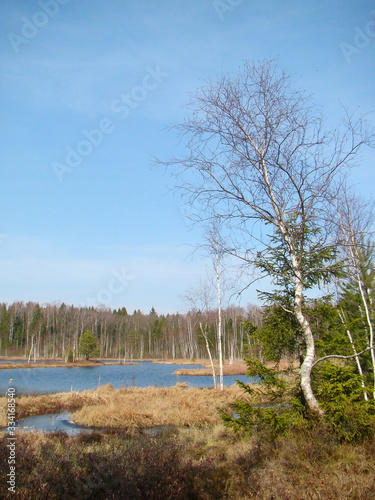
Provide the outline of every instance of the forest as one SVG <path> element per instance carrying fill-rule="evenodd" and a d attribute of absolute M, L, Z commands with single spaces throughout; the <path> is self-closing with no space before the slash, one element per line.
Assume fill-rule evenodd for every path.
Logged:
<path fill-rule="evenodd" d="M 10 305 L 0 304 L 0 355 L 27 357 L 31 354 L 31 360 L 42 358 L 64 358 L 71 349 L 75 359 L 79 356 L 79 342 L 83 333 L 88 330 L 92 332 L 96 338 L 100 352 L 100 357 L 126 360 L 152 358 L 189 359 L 200 359 L 208 357 L 205 341 L 199 330 L 199 323 L 204 322 L 207 326 L 208 336 L 214 354 L 217 347 L 216 342 L 217 316 L 215 311 L 202 312 L 193 310 L 185 314 L 174 314 L 160 315 L 152 308 L 149 314 L 145 314 L 138 310 L 129 315 L 125 307 L 116 310 L 74 307 L 63 304 L 58 305 L 16 302 Z M 246 309 L 238 307 L 230 307 L 223 311 L 224 327 L 223 343 L 226 358 L 233 359 L 243 358 L 248 345 L 252 342 L 247 325 L 247 321 L 259 327 L 262 321 L 262 313 L 260 308 L 250 304 Z"/>

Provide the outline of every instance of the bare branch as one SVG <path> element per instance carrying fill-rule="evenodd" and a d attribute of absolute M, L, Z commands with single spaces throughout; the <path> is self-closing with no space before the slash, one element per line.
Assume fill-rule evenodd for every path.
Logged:
<path fill-rule="evenodd" d="M 321 358 L 316 361 L 312 364 L 312 368 L 319 363 L 327 359 L 331 359 L 335 358 L 336 359 L 349 359 L 361 356 L 363 354 L 368 351 L 373 350 L 375 349 L 375 346 L 371 346 L 373 347 L 368 347 L 368 348 L 356 354 L 351 355 L 347 356 L 339 355 L 329 355 Z"/>

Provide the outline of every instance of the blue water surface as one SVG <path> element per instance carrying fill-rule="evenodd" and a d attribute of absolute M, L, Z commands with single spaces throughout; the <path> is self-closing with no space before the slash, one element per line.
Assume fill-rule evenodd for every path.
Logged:
<path fill-rule="evenodd" d="M 3 396 L 8 388 L 12 387 L 16 389 L 16 394 L 44 394 L 95 389 L 100 385 L 111 383 L 115 389 L 123 387 L 146 387 L 150 386 L 167 387 L 173 386 L 179 383 L 187 383 L 189 387 L 213 387 L 213 380 L 211 376 L 189 376 L 175 375 L 174 371 L 181 368 L 204 368 L 199 365 L 181 365 L 162 363 L 154 363 L 150 361 L 144 361 L 136 365 L 101 365 L 90 367 L 74 367 L 70 368 L 62 367 L 19 369 L 12 369 L 0 370 L 0 392 Z M 229 386 L 234 384 L 236 379 L 249 383 L 253 382 L 250 378 L 243 375 L 236 376 L 224 376 L 224 385 Z"/>

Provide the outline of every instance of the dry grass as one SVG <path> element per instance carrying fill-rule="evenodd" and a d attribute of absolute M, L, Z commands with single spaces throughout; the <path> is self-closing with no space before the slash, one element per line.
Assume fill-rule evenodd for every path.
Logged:
<path fill-rule="evenodd" d="M 198 363 L 204 366 L 207 368 L 199 368 L 181 369 L 175 370 L 174 375 L 204 376 L 212 376 L 212 370 L 211 366 L 207 360 L 202 360 Z M 227 361 L 224 363 L 223 370 L 223 375 L 245 375 L 247 370 L 247 366 L 244 360 L 236 360 L 231 364 Z M 287 360 L 281 360 L 277 366 L 279 371 L 289 371 L 296 372 L 298 368 L 298 361 L 291 362 Z M 267 361 L 265 364 L 268 368 L 274 368 L 276 363 Z M 219 373 L 219 365 L 216 360 L 214 364 L 215 368 L 217 377 Z"/>
<path fill-rule="evenodd" d="M 375 441 L 369 440 L 362 444 L 338 444 L 333 437 L 319 428 L 304 433 L 296 432 L 287 437 L 274 440 L 265 435 L 257 435 L 247 438 L 229 433 L 220 423 L 211 427 L 200 427 L 181 428 L 150 438 L 139 432 L 130 434 L 119 431 L 94 433 L 90 436 L 69 437 L 61 433 L 49 435 L 23 434 L 17 440 L 17 495 L 4 494 L 4 498 L 36 498 L 40 499 L 81 498 L 107 499 L 112 498 L 156 499 L 174 498 L 184 500 L 188 498 L 207 500 L 227 499 L 240 500 L 341 500 L 345 499 L 370 500 L 374 499 L 375 483 Z M 4 485 L 9 471 L 7 441 L 4 437 L 0 442 L 0 480 Z"/>
<path fill-rule="evenodd" d="M 33 363 L 35 362 L 28 363 L 26 362 L 0 363 L 0 369 L 6 369 L 11 370 L 15 369 L 36 368 L 63 368 L 84 367 L 88 367 L 97 366 L 98 364 L 113 365 L 136 365 L 139 363 L 129 362 L 124 363 L 120 361 L 110 361 L 103 363 L 103 361 L 97 360 L 88 361 L 84 360 L 78 360 L 71 363 L 64 362 L 61 360 L 59 361 L 43 362 Z"/>
<path fill-rule="evenodd" d="M 226 408 L 238 398 L 243 398 L 243 392 L 238 386 L 226 387 L 223 392 L 212 389 L 187 388 L 185 384 L 180 384 L 174 387 L 166 388 L 159 388 L 155 387 L 122 389 L 114 390 L 111 383 L 94 390 L 46 395 L 26 396 L 16 397 L 16 411 L 17 419 L 25 418 L 29 416 L 59 413 L 64 411 L 75 412 L 72 418 L 77 424 L 103 428 L 151 427 L 160 425 L 193 426 L 213 425 L 220 421 L 218 410 Z M 1 407 L 0 420 L 0 427 L 4 427 L 7 423 L 6 414 L 6 398 L 0 398 Z"/>
<path fill-rule="evenodd" d="M 273 439 L 267 434 L 254 434 L 251 438 L 233 434 L 225 429 L 218 415 L 218 409 L 227 407 L 237 397 L 243 398 L 243 391 L 235 385 L 221 392 L 210 389 L 197 389 L 181 386 L 170 388 L 133 388 L 116 390 L 109 384 L 96 390 L 44 396 L 24 396 L 17 398 L 17 415 L 24 416 L 68 410 L 77 412 L 73 418 L 76 422 L 85 425 L 113 428 L 117 430 L 96 433 L 88 437 L 21 435 L 17 444 L 19 491 L 34 492 L 34 498 L 63 498 L 60 488 L 65 487 L 64 495 L 77 496 L 78 479 L 83 499 L 89 493 L 98 498 L 116 498 L 120 479 L 129 476 L 120 493 L 127 499 L 127 491 L 134 491 L 133 480 L 150 488 L 161 493 L 151 498 L 251 499 L 304 500 L 374 499 L 375 486 L 375 439 L 369 439 L 361 444 L 342 444 L 322 426 L 293 432 L 286 437 Z M 162 435 L 149 438 L 138 428 L 158 425 L 174 426 L 171 430 Z M 8 471 L 5 459 L 8 453 L 4 436 L 0 453 L 4 460 L 0 474 L 2 481 Z M 179 497 L 168 489 L 171 484 L 178 484 Z M 100 489 L 104 483 L 108 489 L 101 496 Z M 125 433 L 119 429 L 136 429 L 131 433 Z M 143 491 L 138 498 L 148 498 Z"/>
<path fill-rule="evenodd" d="M 319 435 L 319 429 L 314 432 L 303 434 L 298 434 L 289 438 L 279 439 L 275 444 L 274 450 L 267 449 L 263 450 L 265 467 L 257 471 L 256 486 L 263 492 L 262 496 L 258 494 L 258 498 L 297 498 L 302 500 L 319 499 L 370 499 L 374 498 L 375 484 L 375 444 L 373 440 L 363 444 L 337 444 L 332 437 Z"/>
<path fill-rule="evenodd" d="M 209 361 L 206 359 L 191 359 L 177 358 L 173 359 L 151 358 L 144 358 L 143 361 L 150 361 L 154 363 L 170 364 L 189 365 L 195 365 L 193 364 L 201 365 L 205 365 Z"/>
<path fill-rule="evenodd" d="M 64 393 L 45 395 L 39 395 L 21 396 L 16 398 L 16 414 L 17 420 L 31 416 L 53 414 L 67 411 L 71 412 L 83 407 L 102 403 L 107 400 L 104 395 L 106 391 L 110 390 L 107 386 L 103 386 L 97 391 L 89 391 Z M 7 399 L 4 397 L 0 399 L 1 410 L 0 415 L 0 427 L 5 427 L 7 424 L 6 405 Z"/>
<path fill-rule="evenodd" d="M 80 425 L 111 428 L 150 427 L 167 425 L 178 426 L 196 426 L 213 425 L 220 421 L 218 410 L 226 408 L 237 398 L 242 397 L 242 391 L 236 385 L 226 389 L 222 392 L 211 389 L 188 388 L 178 386 L 170 388 L 160 388 L 154 387 L 121 389 L 107 395 L 106 400 L 98 404 L 83 407 L 73 415 L 73 421 Z"/>
<path fill-rule="evenodd" d="M 211 460 L 215 465 L 215 475 L 219 480 L 226 471 L 228 475 L 225 498 L 241 499 L 330 500 L 347 498 L 369 500 L 374 498 L 375 484 L 375 443 L 372 439 L 362 444 L 338 444 L 333 436 L 318 428 L 312 431 L 294 433 L 286 437 L 273 440 L 264 435 L 255 435 L 250 438 L 230 435 L 220 424 L 212 429 L 179 430 L 179 438 L 185 445 L 190 457 L 197 465 L 205 459 Z"/>
<path fill-rule="evenodd" d="M 210 364 L 206 361 L 199 364 L 203 364 L 206 368 L 181 369 L 175 370 L 174 374 L 176 375 L 207 376 L 212 376 L 212 369 Z M 223 375 L 246 375 L 247 367 L 244 361 L 240 360 L 236 360 L 231 364 L 224 364 L 223 369 Z M 219 373 L 219 367 L 218 363 L 214 363 L 216 374 L 218 377 Z"/>

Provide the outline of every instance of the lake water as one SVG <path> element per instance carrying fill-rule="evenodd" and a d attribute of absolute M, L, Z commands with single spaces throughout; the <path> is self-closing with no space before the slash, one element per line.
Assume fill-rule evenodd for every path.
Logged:
<path fill-rule="evenodd" d="M 47 433 L 52 432 L 61 431 L 65 432 L 69 435 L 75 435 L 81 432 L 91 433 L 92 429 L 75 424 L 71 420 L 71 415 L 67 412 L 58 414 L 44 415 L 28 417 L 17 422 L 16 427 L 16 431 L 20 430 L 26 432 L 32 431 L 47 432 Z M 5 432 L 6 432 L 6 429 L 1 429 Z"/>
<path fill-rule="evenodd" d="M 153 363 L 148 360 L 135 365 L 102 365 L 91 367 L 79 367 L 67 368 L 61 367 L 47 368 L 14 369 L 0 370 L 0 394 L 4 396 L 7 388 L 12 387 L 16 389 L 16 394 L 44 394 L 95 389 L 100 385 L 111 383 L 115 389 L 122 387 L 146 387 L 155 385 L 159 387 L 169 387 L 181 383 L 186 383 L 191 387 L 213 387 L 213 380 L 211 376 L 189 376 L 175 375 L 174 371 L 180 368 L 204 368 L 199 365 L 180 365 L 160 363 Z M 236 376 L 224 376 L 224 385 L 229 386 L 234 384 L 236 379 L 249 383 L 253 382 L 250 378 L 243 375 Z"/>

